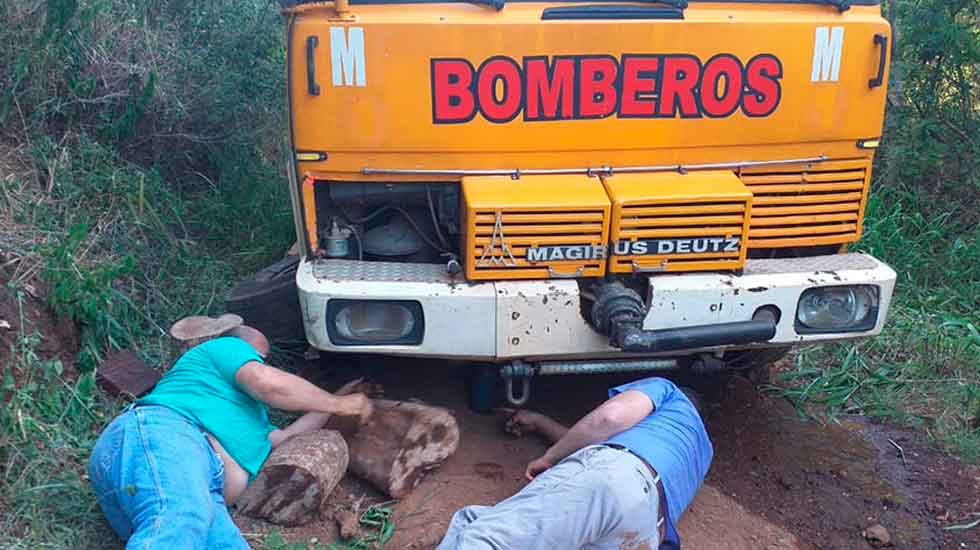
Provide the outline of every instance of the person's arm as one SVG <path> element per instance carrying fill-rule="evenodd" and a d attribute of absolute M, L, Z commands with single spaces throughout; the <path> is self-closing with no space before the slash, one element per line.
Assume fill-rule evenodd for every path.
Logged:
<path fill-rule="evenodd" d="M 322 428 L 330 418 L 332 414 L 317 412 L 310 412 L 303 415 L 290 424 L 285 428 L 274 430 L 270 432 L 268 438 L 272 447 L 275 448 L 284 441 L 296 435 L 314 431 Z"/>
<path fill-rule="evenodd" d="M 329 420 L 332 414 L 317 412 L 309 412 L 289 424 L 286 428 L 273 430 L 268 436 L 271 446 L 275 448 L 284 441 L 296 435 L 321 429 Z M 379 385 L 365 382 L 363 378 L 358 378 L 345 384 L 334 392 L 334 396 L 344 396 L 356 393 L 365 393 L 377 397 L 383 391 Z"/>
<path fill-rule="evenodd" d="M 509 415 L 504 428 L 505 431 L 520 438 L 526 433 L 537 433 L 546 439 L 549 444 L 555 443 L 565 435 L 569 428 L 542 413 L 528 410 L 519 410 L 504 408 L 498 410 Z"/>
<path fill-rule="evenodd" d="M 646 394 L 635 390 L 629 390 L 614 396 L 589 413 L 568 430 L 539 458 L 531 462 L 526 469 L 526 478 L 531 479 L 581 448 L 601 442 L 633 426 L 653 412 L 654 404 Z"/>
<path fill-rule="evenodd" d="M 555 420 L 545 415 L 540 415 L 536 427 L 537 431 L 551 443 L 555 443 L 565 436 L 570 429 Z"/>
<path fill-rule="evenodd" d="M 373 406 L 367 396 L 362 393 L 340 396 L 329 393 L 304 379 L 270 366 L 251 360 L 235 372 L 235 381 L 242 389 L 256 399 L 272 407 L 288 411 L 305 411 L 346 416 L 358 416 L 363 423 L 373 413 Z"/>

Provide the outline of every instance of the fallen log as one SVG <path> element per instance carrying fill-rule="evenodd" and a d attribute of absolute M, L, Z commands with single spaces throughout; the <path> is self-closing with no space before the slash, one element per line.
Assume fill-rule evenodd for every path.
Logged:
<path fill-rule="evenodd" d="M 420 403 L 374 399 L 375 411 L 368 423 L 359 427 L 338 418 L 335 425 L 345 436 L 349 449 L 351 471 L 393 498 L 401 498 L 408 494 L 421 480 L 425 473 L 437 467 L 455 452 L 459 441 L 459 429 L 455 419 L 449 410 Z"/>
<path fill-rule="evenodd" d="M 318 430 L 313 432 L 297 435 L 285 441 L 272 451 L 259 473 L 238 500 L 238 508 L 240 513 L 284 526 L 293 526 L 305 524 L 315 518 L 325 497 L 330 494 L 346 472 L 349 460 L 348 446 L 338 432 L 331 430 Z"/>

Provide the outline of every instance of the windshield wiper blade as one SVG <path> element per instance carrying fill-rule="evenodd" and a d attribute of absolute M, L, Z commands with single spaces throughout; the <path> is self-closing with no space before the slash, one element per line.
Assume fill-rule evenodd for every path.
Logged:
<path fill-rule="evenodd" d="M 470 3 L 482 5 L 486 5 L 492 7 L 498 11 L 502 10 L 507 0 L 468 0 Z"/>
<path fill-rule="evenodd" d="M 643 2 L 647 2 L 663 4 L 682 10 L 686 9 L 688 6 L 688 0 L 637 0 Z"/>
<path fill-rule="evenodd" d="M 688 6 L 688 0 L 633 0 L 633 1 L 663 4 L 682 10 L 686 9 Z M 492 7 L 498 11 L 502 10 L 507 0 L 467 0 L 471 3 L 482 5 L 486 5 Z M 844 8 L 845 11 L 849 6 L 849 0 L 822 0 L 826 2 L 831 3 L 843 2 L 847 4 L 847 8 Z"/>
<path fill-rule="evenodd" d="M 849 10 L 851 6 L 851 0 L 818 0 L 817 3 L 829 5 L 837 8 L 839 13 L 842 13 Z"/>

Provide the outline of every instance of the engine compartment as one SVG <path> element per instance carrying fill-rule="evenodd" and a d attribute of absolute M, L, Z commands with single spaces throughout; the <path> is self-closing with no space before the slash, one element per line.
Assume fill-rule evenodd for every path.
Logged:
<path fill-rule="evenodd" d="M 311 194 L 315 210 L 307 215 L 307 231 L 315 224 L 316 238 L 310 251 L 316 257 L 372 261 L 445 264 L 450 274 L 464 273 L 467 280 L 590 278 L 671 272 L 740 272 L 746 259 L 787 258 L 833 254 L 859 239 L 871 164 L 863 159 L 749 167 L 732 170 L 684 170 L 650 173 L 503 175 L 465 175 L 459 181 L 401 182 L 350 182 L 311 180 L 303 192 Z"/>

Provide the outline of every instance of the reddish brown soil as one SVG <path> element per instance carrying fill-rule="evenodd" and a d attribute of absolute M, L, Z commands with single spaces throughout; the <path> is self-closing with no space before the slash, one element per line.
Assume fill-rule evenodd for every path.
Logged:
<path fill-rule="evenodd" d="M 760 396 L 749 384 L 736 380 L 709 420 L 717 457 L 707 483 L 721 487 L 747 509 L 797 535 L 807 548 L 861 548 L 860 532 L 878 523 L 890 531 L 894 549 L 980 548 L 980 529 L 948 530 L 942 528 L 969 523 L 980 517 L 980 468 L 965 465 L 928 445 L 922 437 L 912 432 L 872 424 L 860 417 L 848 418 L 839 424 L 825 425 L 802 421 L 786 401 Z"/>
<path fill-rule="evenodd" d="M 19 301 L 17 294 L 9 289 L 4 274 L 0 270 L 0 374 L 15 362 L 12 354 L 17 343 L 23 335 L 29 337 L 35 334 L 40 337 L 33 351 L 41 360 L 60 359 L 67 375 L 71 377 L 74 362 L 78 349 L 78 339 L 74 325 L 70 320 L 58 317 L 48 308 L 43 299 L 43 288 L 34 287 L 23 291 Z"/>
<path fill-rule="evenodd" d="M 916 435 L 854 419 L 837 426 L 802 421 L 787 402 L 761 395 L 749 384 L 738 379 L 723 390 L 720 401 L 710 407 L 707 418 L 716 453 L 707 482 L 681 522 L 680 529 L 686 548 L 727 550 L 820 548 L 849 549 L 871 548 L 860 533 L 867 527 L 880 523 L 890 532 L 894 549 L 980 548 L 980 528 L 947 530 L 942 527 L 967 524 L 980 517 L 980 472 L 929 447 Z M 466 504 L 493 504 L 523 487 L 524 465 L 545 449 L 545 443 L 531 436 L 519 440 L 500 432 L 498 419 L 473 413 L 467 408 L 463 367 L 451 368 L 428 362 L 387 359 L 368 371 L 386 387 L 389 398 L 418 398 L 454 409 L 463 437 L 458 451 L 443 467 L 429 475 L 411 495 L 394 505 L 397 530 L 387 549 L 429 549 L 439 541 L 453 512 Z M 606 388 L 628 379 L 620 375 L 543 378 L 535 381 L 533 407 L 569 423 L 604 399 Z M 337 526 L 331 515 L 360 499 L 362 506 L 384 501 L 382 496 L 357 480 L 347 478 L 333 495 L 319 522 L 283 532 L 290 540 L 336 541 Z M 358 370 L 333 366 L 323 371 L 307 370 L 307 374 L 333 388 Z M 270 527 L 241 519 L 244 532 L 259 535 Z M 904 462 L 889 438 L 904 450 Z"/>

